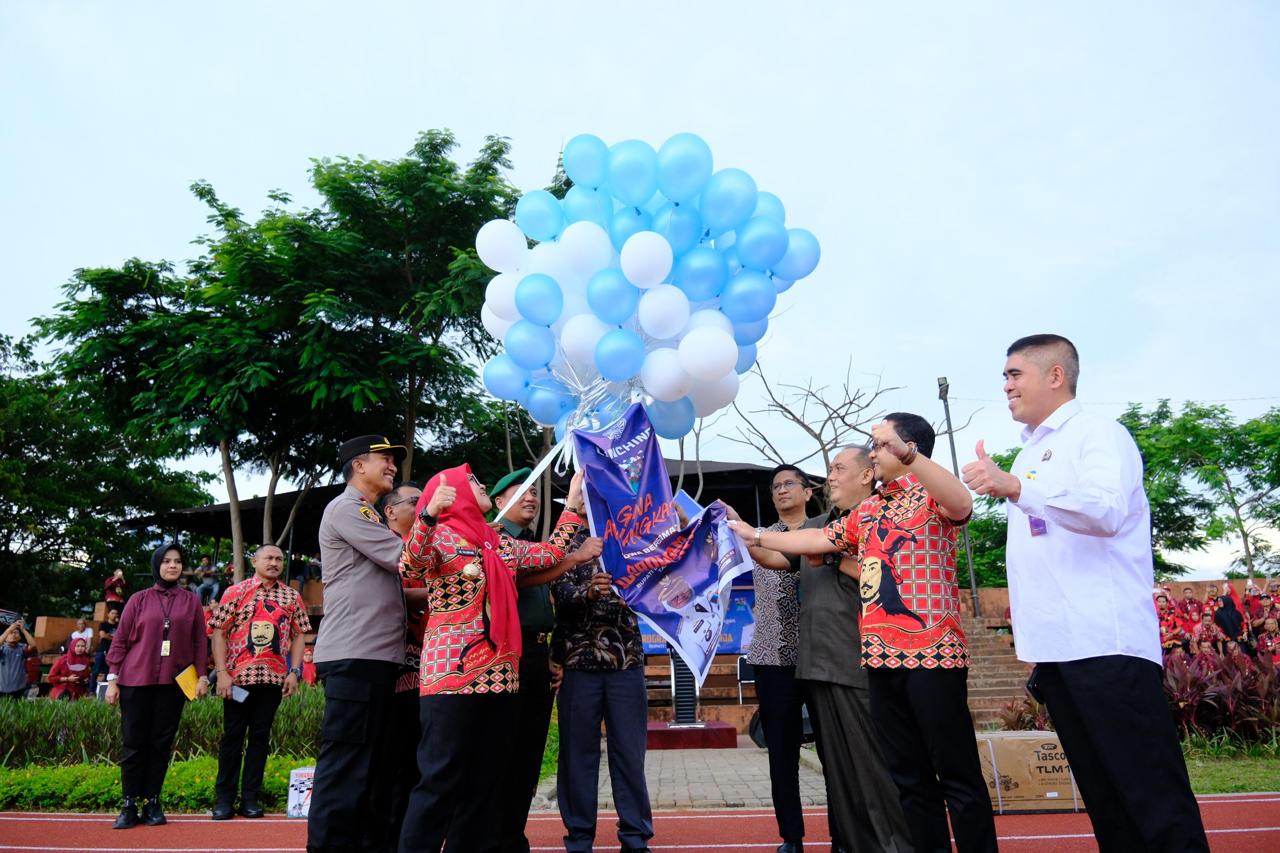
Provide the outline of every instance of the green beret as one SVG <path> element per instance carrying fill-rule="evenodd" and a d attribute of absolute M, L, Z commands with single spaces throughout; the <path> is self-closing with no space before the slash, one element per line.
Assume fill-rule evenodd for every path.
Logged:
<path fill-rule="evenodd" d="M 499 479 L 494 485 L 490 491 L 490 495 L 494 498 L 499 496 L 512 485 L 517 485 L 524 482 L 532 473 L 532 469 L 525 467 L 512 472 Z"/>

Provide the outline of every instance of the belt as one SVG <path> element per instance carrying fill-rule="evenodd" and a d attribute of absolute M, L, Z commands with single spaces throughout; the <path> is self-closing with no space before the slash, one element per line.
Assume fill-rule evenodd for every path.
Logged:
<path fill-rule="evenodd" d="M 551 636 L 551 632 L 544 632 L 524 631 L 522 634 L 522 640 L 541 645 L 549 643 Z"/>

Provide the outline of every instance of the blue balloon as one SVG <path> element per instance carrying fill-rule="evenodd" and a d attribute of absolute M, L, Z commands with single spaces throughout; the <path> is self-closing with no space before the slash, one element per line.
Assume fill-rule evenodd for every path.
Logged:
<path fill-rule="evenodd" d="M 565 173 L 575 185 L 579 185 L 589 189 L 599 188 L 607 181 L 608 172 L 609 148 L 599 137 L 589 134 L 577 135 L 567 143 L 562 153 L 562 161 Z"/>
<path fill-rule="evenodd" d="M 497 398 L 507 400 L 517 400 L 523 397 L 527 391 L 530 379 L 530 372 L 519 365 L 508 355 L 504 353 L 493 357 L 484 365 L 482 377 L 486 389 Z"/>
<path fill-rule="evenodd" d="M 539 241 L 545 241 L 553 239 L 559 235 L 565 224 L 564 212 L 558 199 L 546 190 L 537 190 L 522 195 L 516 206 L 516 223 L 529 238 Z"/>
<path fill-rule="evenodd" d="M 713 167 L 712 153 L 706 142 L 693 133 L 680 133 L 667 140 L 658 151 L 657 158 L 658 172 L 657 177 L 659 190 L 670 200 L 680 202 L 691 200 L 701 192 L 712 175 Z"/>
<path fill-rule="evenodd" d="M 762 190 L 758 195 L 757 205 L 752 217 L 763 217 L 773 219 L 781 224 L 785 224 L 785 209 L 781 201 L 775 194 Z"/>
<path fill-rule="evenodd" d="M 789 280 L 783 279 L 770 275 L 771 280 L 775 286 L 775 290 L 780 294 L 786 292 L 795 283 Z"/>
<path fill-rule="evenodd" d="M 551 326 L 560 316 L 563 309 L 563 293 L 558 283 L 548 275 L 536 273 L 524 277 L 517 286 L 515 293 L 515 301 L 518 312 L 527 320 L 542 326 Z"/>
<path fill-rule="evenodd" d="M 684 292 L 691 302 L 699 302 L 714 298 L 720 294 L 729 278 L 729 269 L 721 253 L 708 246 L 697 246 L 683 255 L 676 264 L 672 276 L 672 282 Z"/>
<path fill-rule="evenodd" d="M 666 202 L 653 217 L 651 229 L 665 238 L 671 246 L 674 257 L 679 257 L 697 245 L 702 236 L 703 228 L 700 214 L 692 205 L 675 202 Z"/>
<path fill-rule="evenodd" d="M 587 285 L 587 303 L 599 319 L 606 323 L 617 325 L 629 319 L 635 312 L 642 292 L 629 282 L 618 267 L 610 267 L 593 274 Z"/>
<path fill-rule="evenodd" d="M 743 264 L 740 258 L 736 245 L 732 245 L 721 251 L 723 257 L 731 275 L 735 275 L 744 268 Z"/>
<path fill-rule="evenodd" d="M 638 335 L 628 329 L 614 329 L 604 335 L 597 345 L 595 353 L 595 362 L 601 376 L 608 381 L 619 382 L 632 378 L 638 373 L 643 363 L 645 352 L 644 343 Z"/>
<path fill-rule="evenodd" d="M 624 415 L 629 405 L 629 400 L 614 398 L 605 399 L 599 403 L 586 415 L 588 419 L 595 421 L 596 428 L 601 428 L 617 420 Z"/>
<path fill-rule="evenodd" d="M 701 195 L 700 207 L 704 223 L 713 236 L 739 227 L 750 218 L 758 202 L 758 191 L 755 182 L 745 171 L 733 168 L 720 170 L 711 177 Z"/>
<path fill-rule="evenodd" d="M 746 344 L 748 345 L 738 347 L 738 359 L 735 365 L 735 372 L 741 375 L 748 372 L 755 363 L 757 356 L 757 348 L 755 344 Z"/>
<path fill-rule="evenodd" d="M 554 434 L 557 442 L 562 441 L 565 437 L 568 427 L 568 420 L 572 413 L 571 411 L 562 414 L 556 422 L 554 429 Z"/>
<path fill-rule="evenodd" d="M 636 206 L 626 206 L 614 212 L 608 228 L 611 240 L 616 250 L 620 252 L 627 239 L 637 232 L 652 230 L 652 216 L 646 211 Z"/>
<path fill-rule="evenodd" d="M 731 278 L 720 295 L 720 310 L 736 324 L 754 322 L 765 319 L 776 304 L 777 292 L 771 281 L 762 273 L 751 270 L 744 270 Z"/>
<path fill-rule="evenodd" d="M 768 319 L 766 318 L 755 322 L 735 323 L 733 335 L 736 343 L 740 346 L 755 344 L 762 339 L 768 328 Z"/>
<path fill-rule="evenodd" d="M 752 270 L 763 271 L 769 269 L 783 258 L 788 248 L 788 234 L 781 222 L 770 218 L 755 216 L 737 230 L 737 239 L 734 247 L 744 267 Z"/>
<path fill-rule="evenodd" d="M 785 255 L 771 268 L 776 277 L 793 282 L 812 273 L 820 260 L 820 246 L 813 234 L 803 229 L 791 229 L 787 231 L 788 243 Z"/>
<path fill-rule="evenodd" d="M 566 220 L 569 224 L 580 221 L 591 221 L 608 230 L 613 210 L 612 199 L 607 189 L 592 189 L 582 185 L 575 185 L 568 190 L 562 204 Z"/>
<path fill-rule="evenodd" d="M 693 429 L 695 418 L 695 410 L 692 402 L 687 396 L 671 402 L 655 401 L 644 407 L 655 432 L 659 437 L 674 440 L 684 437 Z"/>
<path fill-rule="evenodd" d="M 577 399 L 560 383 L 549 379 L 536 381 L 529 389 L 526 407 L 535 420 L 542 424 L 555 424 L 565 413 L 570 412 L 576 407 Z"/>
<path fill-rule="evenodd" d="M 629 140 L 615 145 L 609 150 L 608 165 L 608 184 L 614 196 L 626 205 L 640 206 L 648 202 L 657 190 L 658 165 L 657 154 L 648 144 L 639 140 Z"/>
<path fill-rule="evenodd" d="M 530 370 L 534 370 L 546 367 L 555 356 L 556 346 L 555 336 L 549 328 L 524 320 L 519 320 L 510 327 L 503 342 L 507 353 L 517 365 Z"/>

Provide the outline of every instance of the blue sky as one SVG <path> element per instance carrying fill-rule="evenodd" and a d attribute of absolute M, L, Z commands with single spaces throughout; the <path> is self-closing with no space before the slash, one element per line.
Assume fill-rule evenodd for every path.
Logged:
<path fill-rule="evenodd" d="M 43 2 L 0 6 L 0 244 L 4 273 L 0 333 L 23 334 L 31 316 L 51 311 L 72 269 L 138 257 L 181 261 L 198 254 L 189 241 L 206 229 L 203 211 L 186 186 L 207 178 L 226 201 L 257 212 L 275 187 L 308 204 L 307 158 L 331 155 L 401 156 L 423 128 L 451 127 L 467 160 L 488 132 L 513 138 L 514 183 L 526 190 L 545 185 L 563 142 L 579 132 L 660 143 L 676 131 L 695 131 L 710 143 L 718 166 L 741 166 L 784 201 L 790 224 L 811 228 L 824 245 L 820 269 L 783 296 L 760 362 L 777 381 L 839 382 L 849 361 L 865 381 L 907 386 L 885 402 L 938 419 L 935 377 L 948 375 L 958 417 L 980 410 L 958 440 L 963 463 L 979 436 L 998 449 L 1018 441 L 999 392 L 1003 348 L 1020 334 L 1057 330 L 1082 350 L 1081 399 L 1118 415 L 1126 400 L 1226 400 L 1243 417 L 1280 403 L 1275 325 L 1280 309 L 1280 8 L 1272 3 L 813 3 L 782 6 L 654 2 L 628 9 L 604 4 L 226 3 L 198 8 L 186 4 Z M 716 438 L 703 449 L 708 458 L 749 459 L 750 451 Z M 801 456 L 804 442 L 775 424 L 770 431 Z M 739 399 L 751 409 L 760 391 L 748 382 Z"/>

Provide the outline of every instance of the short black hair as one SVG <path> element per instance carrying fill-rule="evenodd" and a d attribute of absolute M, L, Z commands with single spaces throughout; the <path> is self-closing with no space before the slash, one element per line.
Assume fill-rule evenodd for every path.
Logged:
<path fill-rule="evenodd" d="M 778 474 L 789 471 L 796 474 L 802 487 L 807 488 L 813 488 L 813 485 L 808 474 L 796 466 L 789 464 L 783 464 L 775 467 L 770 474 L 770 482 L 771 484 Z"/>
<path fill-rule="evenodd" d="M 341 469 L 344 482 L 349 483 L 354 475 L 354 462 L 368 454 L 361 454 L 344 462 Z"/>
<path fill-rule="evenodd" d="M 415 481 L 405 481 L 395 485 L 392 489 L 378 497 L 375 503 L 375 508 L 384 521 L 386 520 L 386 506 L 402 489 L 409 488 L 416 488 L 420 490 L 421 488 Z"/>
<path fill-rule="evenodd" d="M 1065 337 L 1055 334 L 1036 334 L 1019 338 L 1007 348 L 1006 357 L 1029 350 L 1055 351 L 1060 355 L 1067 385 L 1072 394 L 1076 393 L 1080 367 L 1078 351 L 1072 342 Z"/>
<path fill-rule="evenodd" d="M 930 459 L 936 438 L 935 432 L 931 424 L 921 416 L 911 413 L 898 412 L 885 415 L 884 420 L 892 422 L 899 437 L 905 442 L 915 442 L 918 453 Z"/>

